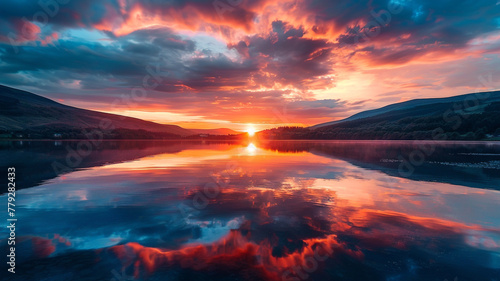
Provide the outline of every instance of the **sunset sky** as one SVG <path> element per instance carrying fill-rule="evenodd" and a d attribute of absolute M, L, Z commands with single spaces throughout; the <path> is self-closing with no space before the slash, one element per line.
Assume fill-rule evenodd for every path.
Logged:
<path fill-rule="evenodd" d="M 258 130 L 285 124 L 310 125 L 347 117 L 357 112 L 415 98 L 442 97 L 500 88 L 500 2 L 493 0 L 458 1 L 408 0 L 337 1 L 327 0 L 196 0 L 190 1 L 162 0 L 58 0 L 35 1 L 31 0 L 2 0 L 0 6 L 0 83 L 30 91 L 72 106 L 132 116 L 161 123 L 176 124 L 188 128 L 230 128 L 242 131 L 252 123 Z"/>

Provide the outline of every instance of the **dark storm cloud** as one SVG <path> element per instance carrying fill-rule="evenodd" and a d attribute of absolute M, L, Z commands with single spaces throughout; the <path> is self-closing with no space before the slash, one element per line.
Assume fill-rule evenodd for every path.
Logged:
<path fill-rule="evenodd" d="M 422 43 L 434 43 L 434 38 L 443 43 L 454 44 L 463 44 L 481 33 L 489 32 L 498 29 L 498 24 L 495 20 L 499 15 L 500 8 L 495 1 L 443 1 L 421 0 L 417 1 L 403 0 L 342 1 L 313 0 L 301 2 L 305 9 L 315 12 L 315 19 L 318 24 L 332 24 L 341 31 L 350 28 L 356 27 L 356 23 L 366 23 L 374 21 L 382 26 L 381 38 L 388 38 L 382 34 L 388 34 L 396 36 L 409 32 L 419 38 Z"/>
<path fill-rule="evenodd" d="M 196 89 L 226 85 L 242 85 L 246 83 L 246 73 L 257 70 L 255 66 L 249 61 L 240 64 L 232 61 L 222 54 L 218 54 L 194 58 L 183 59 L 182 56 L 189 56 L 194 52 L 195 43 L 190 40 L 183 39 L 167 28 L 154 28 L 136 31 L 126 36 L 120 37 L 108 45 L 97 43 L 59 40 L 57 46 L 19 46 L 18 54 L 7 44 L 0 45 L 0 59 L 4 62 L 0 66 L 0 72 L 5 73 L 24 75 L 35 74 L 40 77 L 50 72 L 65 71 L 58 74 L 57 79 L 81 79 L 86 88 L 94 88 L 91 83 L 108 76 L 108 86 L 119 84 L 132 86 L 141 85 L 143 77 L 148 74 L 148 67 L 155 70 L 158 65 L 162 73 L 168 73 L 168 78 L 159 90 L 179 90 L 175 87 L 168 87 L 174 84 L 183 84 Z"/>
<path fill-rule="evenodd" d="M 101 1 L 93 0 L 86 1 L 48 0 L 43 1 L 3 1 L 0 4 L 0 26 L 14 26 L 20 20 L 36 23 L 43 27 L 50 26 L 50 29 L 58 30 L 66 28 L 91 28 L 95 25 L 101 23 L 106 17 L 110 17 L 111 11 L 119 11 L 119 6 L 117 2 L 112 0 Z M 25 36 L 22 30 L 8 30 L 17 34 L 12 34 L 11 38 L 21 38 Z M 111 15 L 117 18 L 123 16 L 116 12 Z M 4 35 L 4 30 L 0 29 Z"/>
<path fill-rule="evenodd" d="M 1 36 L 0 40 L 5 42 L 9 39 L 19 41 L 28 35 L 18 26 L 24 26 L 24 22 L 31 22 L 45 28 L 58 31 L 71 28 L 97 29 L 113 33 L 115 29 L 125 26 L 127 22 L 137 20 L 135 11 L 140 11 L 143 16 L 158 17 L 179 22 L 183 25 L 195 28 L 201 27 L 200 20 L 212 24 L 242 27 L 249 30 L 256 15 L 250 8 L 264 1 L 192 0 L 188 1 L 122 0 L 108 0 L 100 1 L 96 0 L 82 1 L 58 0 L 24 1 L 9 0 L 0 2 L 0 34 L 5 35 L 10 33 L 10 37 Z M 22 18 L 23 22 L 19 23 Z"/>
<path fill-rule="evenodd" d="M 257 35 L 249 37 L 230 47 L 235 49 L 243 56 L 261 62 L 263 73 L 267 75 L 256 76 L 257 80 L 269 86 L 277 82 L 283 85 L 292 85 L 297 87 L 312 86 L 305 81 L 312 79 L 328 74 L 332 71 L 332 66 L 329 60 L 332 45 L 323 39 L 312 39 L 304 38 L 305 31 L 301 28 L 295 28 L 288 24 L 281 21 L 274 21 L 272 24 L 272 31 L 265 37 Z"/>
<path fill-rule="evenodd" d="M 428 53 L 439 52 L 450 52 L 464 48 L 474 38 L 498 30 L 499 26 L 497 20 L 500 14 L 500 6 L 495 5 L 494 1 L 400 1 L 394 0 L 386 1 L 376 0 L 362 5 L 358 2 L 357 8 L 353 8 L 353 4 L 347 6 L 334 2 L 324 3 L 323 9 L 318 11 L 317 19 L 320 24 L 332 24 L 340 31 L 345 30 L 338 38 L 341 47 L 352 45 L 370 45 L 371 47 L 362 49 L 367 55 L 367 59 L 378 65 L 391 64 L 403 64 L 418 58 Z M 317 6 L 319 1 L 306 2 L 306 6 L 310 8 Z"/>
<path fill-rule="evenodd" d="M 218 55 L 192 59 L 189 63 L 188 69 L 191 76 L 189 80 L 185 81 L 185 84 L 191 88 L 198 89 L 216 89 L 220 87 L 241 87 L 247 85 L 250 75 L 258 70 L 256 63 L 250 60 L 246 60 L 240 64 L 232 61 L 229 58 L 222 54 L 218 54 Z"/>
<path fill-rule="evenodd" d="M 327 39 L 335 41 L 335 38 L 315 39 L 303 38 L 306 32 L 318 33 L 328 27 L 333 27 L 339 31 L 346 30 L 336 39 L 342 44 L 366 43 L 370 44 L 398 38 L 398 46 L 388 43 L 384 48 L 371 46 L 356 50 L 352 55 L 363 54 L 375 64 L 403 64 L 415 59 L 428 52 L 455 50 L 464 47 L 467 42 L 479 35 L 498 30 L 498 18 L 499 6 L 487 1 L 464 1 L 460 2 L 385 0 L 363 1 L 336 1 L 314 0 L 298 2 L 297 6 L 304 15 L 310 14 L 316 24 L 308 30 L 301 27 L 295 27 L 279 20 L 273 21 L 269 35 L 252 35 L 245 40 L 230 46 L 254 61 L 243 63 L 250 66 L 262 65 L 264 71 L 276 75 L 272 77 L 261 73 L 254 77 L 264 85 L 271 85 L 269 79 L 287 85 L 305 79 L 317 78 L 332 73 L 332 65 L 328 63 L 332 46 Z M 216 11 L 213 0 L 183 1 L 158 1 L 154 0 L 138 1 L 70 1 L 66 3 L 59 3 L 54 0 L 39 3 L 35 1 L 4 1 L 0 4 L 1 40 L 7 41 L 9 33 L 21 33 L 25 22 L 42 23 L 42 17 L 32 17 L 41 11 L 48 15 L 48 24 L 52 32 L 64 28 L 85 28 L 90 29 L 120 26 L 133 15 L 126 13 L 139 6 L 146 14 L 164 14 L 169 11 L 189 8 L 212 16 Z M 156 32 L 145 35 L 140 31 L 129 33 L 130 38 L 136 37 L 138 41 L 155 37 L 149 44 L 123 43 L 121 50 L 128 53 L 156 56 L 161 52 L 160 48 L 194 51 L 194 42 L 180 40 L 176 38 L 164 38 Z M 242 1 L 229 10 L 246 8 L 245 13 L 252 13 L 249 9 L 257 10 L 265 1 Z M 358 36 L 369 32 L 368 27 L 363 25 L 369 22 L 373 22 L 379 25 L 373 29 L 379 35 L 372 37 Z M 239 15 L 238 19 L 247 21 L 244 25 L 251 24 L 256 15 L 248 17 Z M 195 85 L 205 85 L 197 72 L 198 78 L 190 84 Z M 227 63 L 220 59 L 212 57 L 205 60 L 215 63 Z M 190 21 L 189 13 L 185 13 L 186 23 Z M 193 63 L 203 64 L 204 60 Z M 242 69 L 241 64 L 235 69 Z M 22 36 L 27 34 L 16 34 Z"/>
<path fill-rule="evenodd" d="M 307 83 L 303 82 L 329 73 L 331 66 L 328 61 L 331 46 L 324 40 L 315 40 L 303 38 L 304 30 L 300 28 L 294 28 L 280 21 L 272 23 L 273 31 L 266 37 L 254 36 L 248 38 L 249 45 L 242 41 L 238 45 L 243 47 L 237 50 L 250 54 L 239 61 L 232 60 L 224 54 L 206 50 L 196 51 L 195 42 L 181 37 L 168 28 L 153 28 L 138 30 L 124 36 L 114 38 L 107 44 L 60 39 L 55 46 L 19 46 L 18 54 L 7 44 L 0 46 L 0 58 L 4 63 L 0 68 L 1 72 L 29 76 L 35 76 L 39 78 L 49 75 L 63 80 L 68 79 L 83 80 L 79 83 L 86 89 L 104 87 L 140 86 L 148 66 L 161 65 L 162 72 L 168 73 L 168 77 L 163 80 L 156 90 L 167 92 L 182 91 L 188 89 L 198 91 L 214 91 L 224 87 L 260 87 L 260 85 L 272 86 L 277 82 L 283 85 L 292 85 L 298 87 L 305 87 Z M 15 85 L 15 81 L 6 81 Z M 64 71 L 54 76 L 59 71 Z"/>
<path fill-rule="evenodd" d="M 369 38 L 369 42 L 381 42 L 396 38 L 407 47 L 422 52 L 433 51 L 433 47 L 421 51 L 419 47 L 437 44 L 441 48 L 456 49 L 462 47 L 472 39 L 479 35 L 498 30 L 498 18 L 500 8 L 495 1 L 434 1 L 426 0 L 420 1 L 398 0 L 346 1 L 311 0 L 297 2 L 298 11 L 312 19 L 314 25 L 307 27 L 310 32 L 320 34 L 329 27 L 344 33 L 337 38 L 340 44 L 351 44 L 358 41 L 365 42 L 366 37 L 355 39 L 360 34 L 369 33 L 370 26 L 364 24 L 371 22 L 379 25 L 372 32 L 381 34 Z M 112 0 L 102 1 L 70 1 L 66 3 L 59 3 L 55 0 L 51 1 L 46 0 L 41 6 L 37 1 L 3 1 L 0 5 L 1 34 L 6 35 L 10 32 L 19 33 L 22 19 L 33 22 L 44 22 L 43 17 L 33 17 L 39 12 L 45 12 L 51 29 L 56 30 L 69 27 L 107 30 L 113 27 L 119 27 L 134 16 L 128 13 L 138 6 L 145 14 L 162 16 L 167 18 L 173 15 L 173 11 L 178 11 L 184 20 L 183 24 L 194 26 L 193 17 L 206 17 L 204 20 L 223 25 L 237 25 L 246 26 L 253 25 L 260 7 L 267 3 L 263 1 L 220 1 L 226 9 L 222 16 L 217 11 L 212 0 L 182 1 L 158 1 L 154 0 L 136 1 L 116 1 Z M 395 50 L 400 56 L 409 58 L 399 60 L 403 63 L 414 58 L 410 51 Z M 272 28 L 272 32 L 279 32 L 284 26 L 275 20 Z M 301 30 L 297 29 L 299 33 L 293 36 L 300 38 Z"/>
<path fill-rule="evenodd" d="M 185 40 L 180 36 L 175 34 L 173 30 L 166 28 L 150 28 L 148 29 L 143 29 L 135 31 L 124 37 L 129 40 L 134 40 L 143 43 L 148 42 L 152 45 L 160 47 L 167 49 L 171 49 L 183 51 L 192 52 L 195 50 L 195 43 L 191 40 Z"/>
<path fill-rule="evenodd" d="M 196 25 L 196 17 L 201 17 L 207 22 L 223 26 L 236 26 L 248 30 L 253 26 L 253 22 L 258 15 L 255 11 L 260 6 L 264 4 L 267 0 L 256 0 L 252 1 L 244 0 L 190 0 L 186 1 L 180 0 L 172 0 L 168 1 L 156 0 L 147 0 L 143 1 L 133 1 L 149 14 L 165 16 L 176 16 L 171 11 L 191 11 L 188 13 L 182 13 L 182 16 L 185 20 L 184 24 L 189 25 Z"/>

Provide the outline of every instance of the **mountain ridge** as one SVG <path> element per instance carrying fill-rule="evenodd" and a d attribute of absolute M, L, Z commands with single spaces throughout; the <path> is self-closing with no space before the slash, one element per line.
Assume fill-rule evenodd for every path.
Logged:
<path fill-rule="evenodd" d="M 438 103 L 443 103 L 458 102 L 463 101 L 470 97 L 481 95 L 494 93 L 496 94 L 500 93 L 500 91 L 490 91 L 488 92 L 472 93 L 453 96 L 441 98 L 428 98 L 414 99 L 402 102 L 390 104 L 379 108 L 359 112 L 341 120 L 331 121 L 314 125 L 308 128 L 316 129 L 327 126 L 337 124 L 343 122 L 366 118 L 371 117 L 391 111 L 407 109 L 419 106 Z M 472 100 L 477 100 L 477 98 L 473 98 Z M 500 100 L 500 96 L 496 99 Z"/>
<path fill-rule="evenodd" d="M 500 139 L 500 91 L 493 91 L 489 92 L 475 93 L 442 98 L 409 100 L 401 103 L 393 104 L 377 109 L 361 112 L 342 120 L 323 123 L 308 127 L 282 127 L 259 132 L 259 136 L 266 139 L 341 139 L 364 140 L 467 140 Z"/>
<path fill-rule="evenodd" d="M 109 133 L 109 138 L 140 137 L 136 134 L 142 134 L 143 138 L 169 138 L 194 136 L 200 134 L 209 134 L 214 135 L 226 132 L 237 134 L 238 132 L 225 128 L 215 129 L 186 129 L 176 125 L 161 124 L 136 118 L 73 107 L 30 92 L 6 86 L 0 84 L 0 135 L 9 135 L 10 131 L 20 136 L 30 135 L 36 138 L 51 138 L 56 137 L 69 138 L 73 137 L 78 138 L 83 137 L 78 131 L 89 129 L 95 129 L 101 127 L 102 122 L 108 122 L 115 129 L 113 133 Z"/>

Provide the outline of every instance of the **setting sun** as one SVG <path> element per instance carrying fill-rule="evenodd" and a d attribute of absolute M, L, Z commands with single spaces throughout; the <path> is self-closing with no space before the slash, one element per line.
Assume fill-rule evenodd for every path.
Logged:
<path fill-rule="evenodd" d="M 246 129 L 246 133 L 247 132 L 249 136 L 254 136 L 256 132 L 256 131 L 255 127 L 251 126 L 250 126 Z"/>

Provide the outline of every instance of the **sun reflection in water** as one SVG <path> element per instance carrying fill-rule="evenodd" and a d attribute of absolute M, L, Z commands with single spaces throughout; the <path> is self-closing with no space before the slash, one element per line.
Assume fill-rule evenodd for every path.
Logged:
<path fill-rule="evenodd" d="M 248 155 L 255 155 L 257 150 L 257 147 L 252 143 L 250 143 L 246 148 Z"/>

